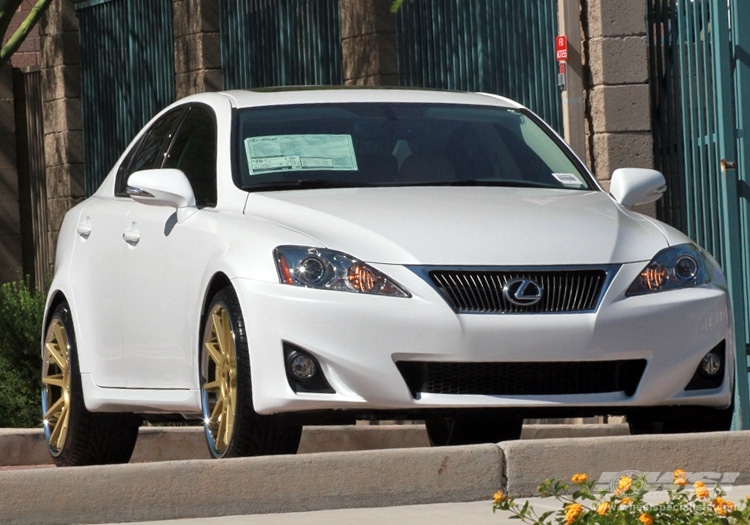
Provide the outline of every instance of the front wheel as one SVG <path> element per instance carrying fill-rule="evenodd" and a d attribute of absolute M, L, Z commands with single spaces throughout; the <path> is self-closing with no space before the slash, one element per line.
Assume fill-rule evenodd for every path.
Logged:
<path fill-rule="evenodd" d="M 432 446 L 446 446 L 488 443 L 498 443 L 502 441 L 515 440 L 520 438 L 523 420 L 515 417 L 489 417 L 484 419 L 442 418 L 436 418 L 428 419 L 425 423 L 429 440 Z"/>
<path fill-rule="evenodd" d="M 302 425 L 284 425 L 274 416 L 263 416 L 256 413 L 253 405 L 247 335 L 238 299 L 233 289 L 228 286 L 217 293 L 209 305 L 204 319 L 200 362 L 202 409 L 205 433 L 210 454 L 215 458 L 236 457 L 275 454 L 296 454 L 301 435 Z"/>
<path fill-rule="evenodd" d="M 54 310 L 47 327 L 43 349 L 42 386 L 42 404 L 44 433 L 48 449 L 56 466 L 74 466 L 119 463 L 126 463 L 130 460 L 137 438 L 141 419 L 134 414 L 92 413 L 86 409 L 83 396 L 74 329 L 68 305 L 64 302 Z"/>

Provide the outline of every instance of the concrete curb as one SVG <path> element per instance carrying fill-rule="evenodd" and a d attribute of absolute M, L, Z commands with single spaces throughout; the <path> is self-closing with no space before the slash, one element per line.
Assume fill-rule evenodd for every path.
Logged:
<path fill-rule="evenodd" d="M 552 439 L 540 441 L 503 442 L 499 445 L 504 454 L 506 474 L 508 481 L 507 490 L 514 496 L 535 496 L 537 486 L 548 477 L 567 481 L 576 473 L 586 473 L 593 479 L 618 477 L 617 474 L 627 470 L 650 473 L 668 474 L 667 478 L 671 480 L 671 473 L 678 468 L 693 473 L 703 474 L 703 479 L 714 479 L 736 485 L 746 485 L 750 483 L 750 431 L 736 432 L 720 432 L 700 434 L 632 436 L 610 437 L 606 438 Z"/>
<path fill-rule="evenodd" d="M 487 498 L 505 482 L 502 476 L 502 453 L 496 445 L 477 445 L 447 449 L 402 449 L 248 458 L 217 461 L 201 460 L 55 469 L 13 470 L 0 472 L 3 495 L 0 510 L 3 523 L 19 525 L 122 522 L 317 510 L 356 507 L 372 507 L 460 501 L 476 501 Z"/>
<path fill-rule="evenodd" d="M 3 491 L 0 508 L 3 523 L 14 524 L 103 523 L 286 512 L 489 500 L 494 492 L 503 486 L 515 497 L 535 496 L 537 485 L 550 476 L 567 482 L 574 473 L 585 472 L 592 479 L 610 480 L 625 471 L 638 471 L 671 480 L 671 472 L 679 467 L 698 477 L 737 485 L 750 484 L 750 432 L 722 432 L 718 433 L 655 436 L 617 436 L 520 440 L 492 445 L 440 448 L 421 448 L 305 454 L 215 461 L 201 460 L 168 461 L 99 467 L 23 469 L 0 470 L 0 485 Z M 362 444 L 355 436 L 398 435 L 398 428 L 350 427 L 349 445 Z M 195 429 L 169 430 L 169 439 L 183 439 L 185 435 L 196 436 Z M 417 441 L 424 438 L 414 427 L 407 429 Z M 321 443 L 327 431 L 320 429 L 317 439 Z M 151 431 L 158 440 L 159 432 Z"/>

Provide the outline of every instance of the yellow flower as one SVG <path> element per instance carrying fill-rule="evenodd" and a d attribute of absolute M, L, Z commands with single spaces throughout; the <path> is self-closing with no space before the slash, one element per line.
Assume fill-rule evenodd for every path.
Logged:
<path fill-rule="evenodd" d="M 730 501 L 726 500 L 721 497 L 718 497 L 713 500 L 713 504 L 715 512 L 721 516 L 727 516 L 730 512 L 734 511 L 734 504 Z"/>
<path fill-rule="evenodd" d="M 582 505 L 575 503 L 567 505 L 565 508 L 566 525 L 569 525 L 575 521 L 579 517 L 583 510 Z"/>
<path fill-rule="evenodd" d="M 629 497 L 625 497 L 619 502 L 623 505 L 629 505 L 631 504 L 633 500 Z"/>
<path fill-rule="evenodd" d="M 685 486 L 687 483 L 687 473 L 681 469 L 676 469 L 673 474 L 673 483 L 676 485 L 680 485 Z"/>
<path fill-rule="evenodd" d="M 610 510 L 611 506 L 609 502 L 604 501 L 599 504 L 596 511 L 598 515 L 605 515 Z"/>
<path fill-rule="evenodd" d="M 587 474 L 583 473 L 578 473 L 572 476 L 572 483 L 579 484 L 585 483 L 588 479 L 588 478 Z"/>
<path fill-rule="evenodd" d="M 642 524 L 647 525 L 653 525 L 654 521 L 651 515 L 650 515 L 646 513 L 642 513 L 639 518 L 639 520 Z"/>
<path fill-rule="evenodd" d="M 696 496 L 701 499 L 705 499 L 709 497 L 709 490 L 702 481 L 696 481 L 693 486 L 694 487 Z"/>
<path fill-rule="evenodd" d="M 501 490 L 500 490 L 494 494 L 493 499 L 495 504 L 498 504 L 506 500 L 507 498 L 506 494 Z"/>
<path fill-rule="evenodd" d="M 632 479 L 627 476 L 622 476 L 619 481 L 618 484 L 618 490 L 621 492 L 626 492 L 630 490 L 632 485 Z"/>

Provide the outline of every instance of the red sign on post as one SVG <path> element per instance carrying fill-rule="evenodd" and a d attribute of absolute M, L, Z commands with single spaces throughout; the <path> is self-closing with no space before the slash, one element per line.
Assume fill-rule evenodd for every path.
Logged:
<path fill-rule="evenodd" d="M 556 50 L 556 60 L 560 61 L 564 61 L 568 59 L 567 44 L 567 37 L 564 35 L 558 35 L 555 40 Z"/>

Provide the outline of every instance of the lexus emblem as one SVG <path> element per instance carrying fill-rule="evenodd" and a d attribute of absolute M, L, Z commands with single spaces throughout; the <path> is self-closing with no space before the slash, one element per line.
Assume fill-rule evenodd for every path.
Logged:
<path fill-rule="evenodd" d="M 526 278 L 516 278 L 507 282 L 503 288 L 503 295 L 509 302 L 517 306 L 531 306 L 537 303 L 541 300 L 543 293 L 543 289 L 541 285 L 532 279 Z"/>

